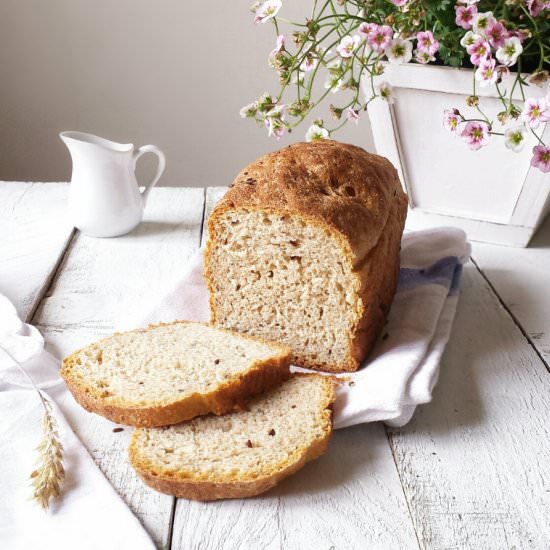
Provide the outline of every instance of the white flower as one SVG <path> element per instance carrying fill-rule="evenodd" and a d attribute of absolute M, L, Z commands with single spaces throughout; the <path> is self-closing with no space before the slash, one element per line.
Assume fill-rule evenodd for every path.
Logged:
<path fill-rule="evenodd" d="M 305 57 L 305 58 L 302 62 L 299 67 L 302 72 L 309 72 L 314 69 L 317 65 L 318 63 L 318 58 L 315 56 L 310 54 Z"/>
<path fill-rule="evenodd" d="M 341 90 L 343 85 L 343 80 L 336 74 L 329 74 L 324 84 L 324 89 L 330 89 L 333 94 Z"/>
<path fill-rule="evenodd" d="M 361 41 L 361 37 L 358 35 L 348 36 L 343 37 L 336 49 L 338 54 L 343 58 L 349 58 L 353 56 L 353 54 L 359 45 Z"/>
<path fill-rule="evenodd" d="M 307 131 L 305 138 L 307 142 L 315 141 L 328 138 L 330 133 L 323 127 L 317 124 L 313 124 Z"/>
<path fill-rule="evenodd" d="M 255 23 L 264 23 L 270 19 L 276 16 L 282 5 L 282 0 L 266 0 L 262 2 L 257 2 L 253 4 L 251 8 L 255 13 Z"/>
<path fill-rule="evenodd" d="M 485 33 L 491 24 L 494 20 L 493 14 L 490 10 L 489 12 L 484 12 L 475 14 L 472 23 L 472 27 L 474 31 L 479 34 Z"/>
<path fill-rule="evenodd" d="M 279 105 L 271 109 L 265 116 L 265 124 L 268 130 L 268 137 L 275 136 L 278 140 L 284 134 L 285 130 L 285 124 L 284 113 L 287 106 L 283 104 L 284 105 Z"/>
<path fill-rule="evenodd" d="M 390 104 L 393 104 L 395 100 L 394 98 L 392 86 L 387 82 L 382 82 L 377 88 L 379 96 L 385 101 Z"/>
<path fill-rule="evenodd" d="M 269 66 L 276 69 L 277 65 L 276 60 L 279 53 L 283 50 L 285 43 L 285 35 L 277 35 L 276 46 L 269 55 L 268 62 Z"/>
<path fill-rule="evenodd" d="M 462 45 L 465 49 L 469 46 L 474 44 L 477 40 L 481 38 L 482 37 L 478 34 L 477 34 L 472 31 L 468 31 L 463 37 L 460 41 L 461 47 Z"/>
<path fill-rule="evenodd" d="M 258 106 L 257 102 L 253 102 L 243 107 L 240 111 L 240 116 L 243 118 L 250 118 L 255 116 L 257 112 Z"/>
<path fill-rule="evenodd" d="M 408 41 L 398 38 L 396 38 L 390 42 L 389 46 L 385 51 L 387 57 L 390 62 L 395 63 L 408 63 L 412 58 L 412 43 Z"/>
<path fill-rule="evenodd" d="M 521 42 L 518 37 L 514 36 L 506 39 L 504 45 L 498 48 L 496 52 L 496 56 L 499 62 L 507 66 L 511 66 L 515 64 L 519 55 L 522 53 L 523 49 Z"/>
<path fill-rule="evenodd" d="M 504 134 L 505 146 L 515 152 L 518 152 L 522 150 L 525 144 L 526 132 L 525 128 L 522 126 L 518 126 L 516 127 L 507 129 Z"/>

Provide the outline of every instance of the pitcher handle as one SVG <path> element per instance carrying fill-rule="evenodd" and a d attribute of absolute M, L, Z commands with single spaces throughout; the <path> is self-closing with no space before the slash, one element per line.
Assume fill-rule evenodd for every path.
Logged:
<path fill-rule="evenodd" d="M 154 153 L 158 158 L 158 167 L 155 175 L 149 183 L 145 185 L 145 190 L 141 193 L 143 200 L 144 207 L 145 206 L 149 195 L 152 189 L 156 184 L 165 170 L 166 161 L 164 153 L 157 147 L 153 145 L 143 145 L 136 150 L 133 154 L 134 164 L 134 171 L 138 160 L 144 153 Z"/>

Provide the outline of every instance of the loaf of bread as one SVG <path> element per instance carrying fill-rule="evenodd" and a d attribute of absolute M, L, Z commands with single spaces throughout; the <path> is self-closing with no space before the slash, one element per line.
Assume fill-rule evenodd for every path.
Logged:
<path fill-rule="evenodd" d="M 165 428 L 139 429 L 134 432 L 129 449 L 130 462 L 142 479 L 154 489 L 180 497 L 197 500 L 210 500 L 247 497 L 264 492 L 300 468 L 308 461 L 318 457 L 326 450 L 332 430 L 332 406 L 334 399 L 333 383 L 328 376 L 315 375 L 295 375 L 274 390 L 253 399 L 245 410 L 218 417 L 204 416 L 178 425 Z"/>
<path fill-rule="evenodd" d="M 76 400 L 85 408 L 120 423 L 136 426 L 160 426 L 177 423 L 208 413 L 223 414 L 243 404 L 252 396 L 276 386 L 289 377 L 290 349 L 199 323 L 181 321 L 113 335 L 76 352 L 64 360 L 61 374 Z"/>
<path fill-rule="evenodd" d="M 208 225 L 209 234 L 205 255 L 205 272 L 210 294 L 211 321 L 218 325 L 286 344 L 293 349 L 293 363 L 304 367 L 333 372 L 355 371 L 374 344 L 383 326 L 393 298 L 398 278 L 400 242 L 406 216 L 407 202 L 395 169 L 388 160 L 355 147 L 328 140 L 312 143 L 299 143 L 262 157 L 242 170 L 229 190 L 212 212 Z"/>

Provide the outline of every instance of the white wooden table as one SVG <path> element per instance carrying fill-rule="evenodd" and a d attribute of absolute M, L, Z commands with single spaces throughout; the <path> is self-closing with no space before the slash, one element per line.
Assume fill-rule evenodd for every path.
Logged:
<path fill-rule="evenodd" d="M 472 262 L 466 266 L 458 312 L 433 402 L 420 408 L 407 428 L 387 431 L 382 424 L 363 425 L 336 432 L 327 454 L 265 495 L 253 499 L 208 503 L 187 502 L 153 492 L 143 485 L 126 462 L 126 450 L 130 429 L 115 434 L 111 423 L 84 411 L 70 422 L 105 474 L 162 549 L 384 549 L 403 548 L 550 549 L 550 219 L 527 250 L 474 244 Z M 0 289 L 14 301 L 21 316 L 39 327 L 53 352 L 60 356 L 112 331 L 120 309 L 131 300 L 139 300 L 179 274 L 204 237 L 204 219 L 224 189 L 160 188 L 153 191 L 144 222 L 131 235 L 116 239 L 90 239 L 72 230 L 65 221 L 65 202 L 68 186 L 62 183 L 5 183 L 0 183 Z"/>

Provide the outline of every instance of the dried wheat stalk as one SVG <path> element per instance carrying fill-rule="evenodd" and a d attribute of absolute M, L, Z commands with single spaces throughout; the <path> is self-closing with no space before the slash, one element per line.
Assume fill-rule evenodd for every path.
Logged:
<path fill-rule="evenodd" d="M 50 499 L 59 496 L 61 491 L 60 487 L 65 475 L 65 471 L 63 467 L 63 447 L 59 437 L 57 423 L 52 410 L 52 406 L 49 400 L 37 386 L 32 378 L 18 361 L 1 345 L 0 349 L 6 353 L 35 389 L 41 401 L 44 411 L 42 426 L 44 435 L 43 439 L 37 448 L 39 455 L 37 462 L 37 467 L 30 475 L 33 490 L 31 498 L 38 502 L 44 509 L 48 509 Z"/>

